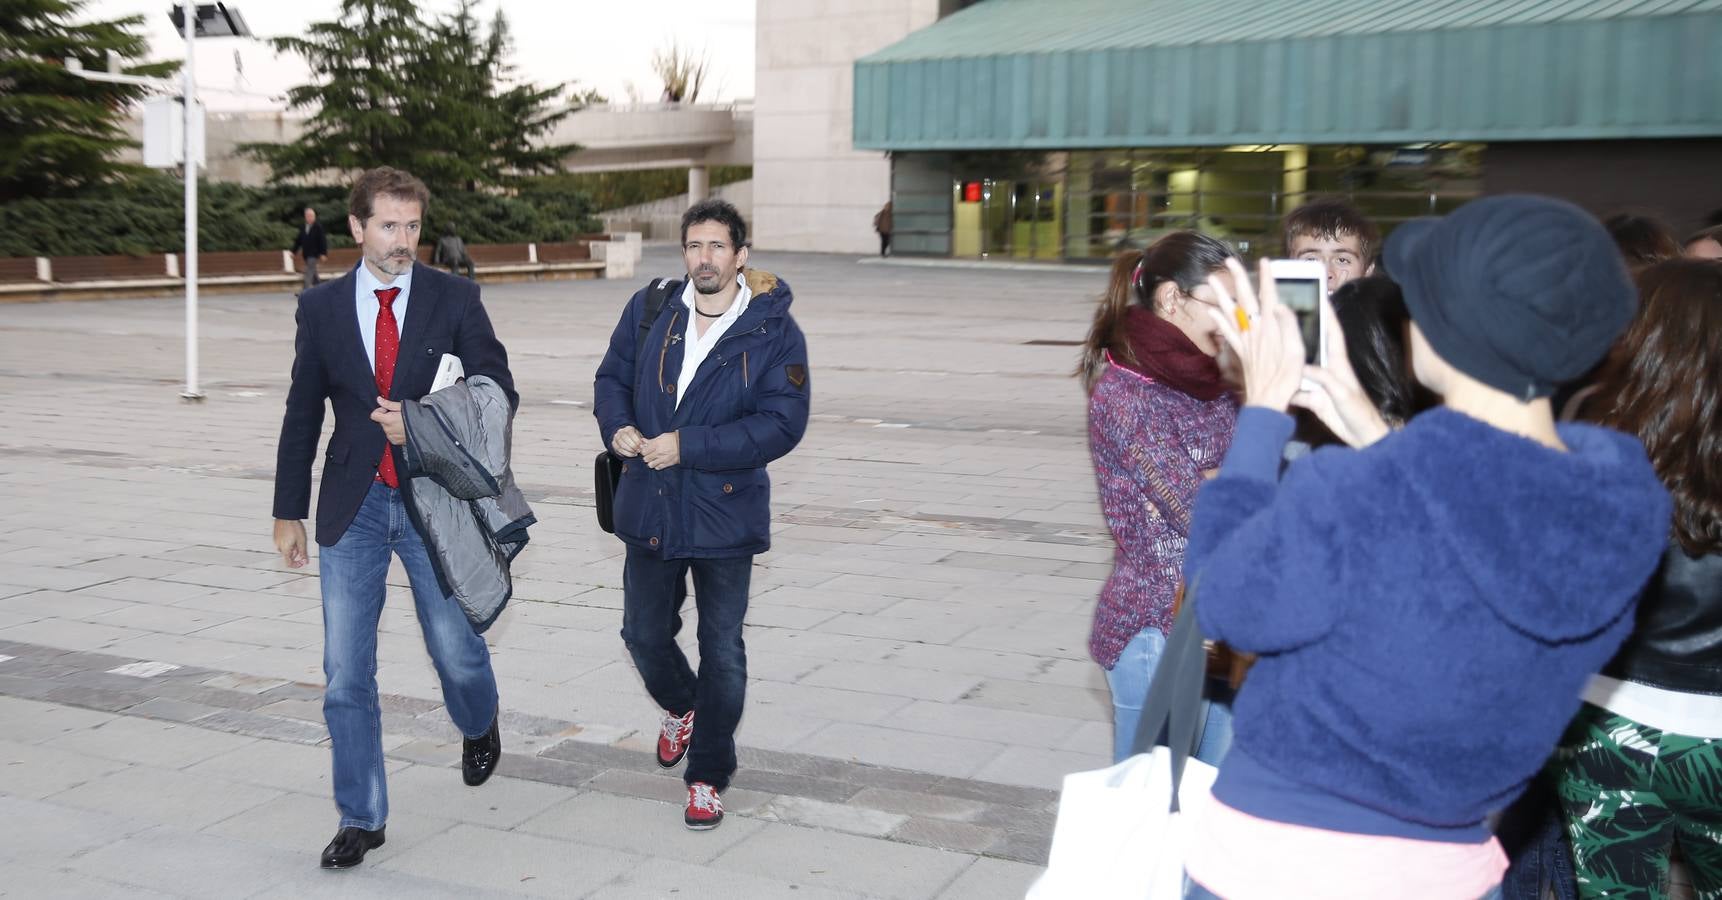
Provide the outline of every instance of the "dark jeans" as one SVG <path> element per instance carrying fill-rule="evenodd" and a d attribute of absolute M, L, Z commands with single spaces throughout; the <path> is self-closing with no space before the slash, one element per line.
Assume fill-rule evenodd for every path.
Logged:
<path fill-rule="evenodd" d="M 1503 881 L 1502 892 L 1506 900 L 1544 900 L 1552 889 L 1555 900 L 1577 900 L 1577 889 L 1570 848 L 1558 799 L 1546 776 L 1538 776 L 1519 799 L 1505 810 L 1496 828 L 1497 835 L 1511 862 Z"/>
<path fill-rule="evenodd" d="M 891 233 L 880 233 L 880 255 L 883 257 L 889 255 L 891 240 Z"/>
<path fill-rule="evenodd" d="M 653 700 L 670 714 L 681 716 L 692 710 L 696 713 L 684 779 L 687 783 L 704 782 L 721 791 L 727 787 L 737 765 L 734 736 L 743 708 L 747 678 L 742 628 L 748 604 L 752 557 L 725 559 L 663 559 L 649 551 L 628 546 L 624 574 L 624 614 L 621 635 Z M 697 676 L 674 638 L 680 628 L 681 584 L 691 570 L 698 620 L 697 634 L 700 661 Z"/>

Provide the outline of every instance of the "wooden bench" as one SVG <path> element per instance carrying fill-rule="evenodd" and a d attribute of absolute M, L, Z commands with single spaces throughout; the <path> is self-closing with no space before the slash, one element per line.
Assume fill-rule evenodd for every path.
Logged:
<path fill-rule="evenodd" d="M 555 243 L 538 243 L 537 248 L 538 261 L 542 264 L 550 264 L 591 261 L 592 256 L 589 243 L 584 240 Z"/>
<path fill-rule="evenodd" d="M 40 283 L 38 267 L 38 261 L 36 257 L 22 257 L 20 258 L 0 258 L 0 283 Z"/>
<path fill-rule="evenodd" d="M 476 267 L 489 268 L 500 266 L 531 265 L 531 245 L 526 243 L 515 244 L 467 245 L 467 251 Z"/>
<path fill-rule="evenodd" d="M 200 282 L 206 277 L 253 275 L 287 275 L 292 273 L 286 265 L 281 251 L 249 251 L 243 252 L 199 253 L 199 278 Z"/>
<path fill-rule="evenodd" d="M 90 298 L 163 295 L 185 290 L 178 254 L 153 254 L 141 256 L 69 256 L 49 259 L 52 281 L 39 281 L 37 257 L 0 259 L 0 301 L 8 302 L 80 297 Z M 632 277 L 633 266 L 607 256 L 622 256 L 623 241 L 611 240 L 593 244 L 583 241 L 536 244 L 536 263 L 533 244 L 471 245 L 469 249 L 480 277 L 486 281 L 533 281 L 542 279 Z M 221 292 L 295 288 L 302 278 L 302 263 L 298 257 L 286 257 L 281 250 L 201 253 L 199 257 L 199 285 Z M 324 282 L 342 276 L 360 261 L 358 248 L 333 249 L 318 266 Z M 417 260 L 428 265 L 435 245 L 420 245 Z"/>
<path fill-rule="evenodd" d="M 53 257 L 49 260 L 55 282 L 94 281 L 100 282 L 145 279 L 164 279 L 170 277 L 167 260 L 161 253 L 141 256 L 71 256 Z"/>

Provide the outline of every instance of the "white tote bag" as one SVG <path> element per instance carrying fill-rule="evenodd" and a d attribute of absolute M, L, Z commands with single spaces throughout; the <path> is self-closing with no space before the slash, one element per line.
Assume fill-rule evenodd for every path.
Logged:
<path fill-rule="evenodd" d="M 1104 769 L 1074 773 L 1064 777 L 1048 870 L 1030 889 L 1027 900 L 1180 900 L 1183 895 L 1184 829 L 1189 815 L 1206 803 L 1218 769 L 1194 759 L 1187 760 L 1178 788 L 1179 812 L 1171 811 L 1172 752 L 1164 746 Z"/>
<path fill-rule="evenodd" d="M 1205 668 L 1205 653 L 1187 596 L 1150 687 L 1135 742 L 1138 753 L 1109 768 L 1068 774 L 1064 779 L 1047 872 L 1030 888 L 1026 900 L 1182 900 L 1185 839 L 1189 816 L 1207 804 L 1218 769 L 1188 756 L 1200 741 L 1197 733 Z M 1168 746 L 1151 746 L 1165 729 Z"/>

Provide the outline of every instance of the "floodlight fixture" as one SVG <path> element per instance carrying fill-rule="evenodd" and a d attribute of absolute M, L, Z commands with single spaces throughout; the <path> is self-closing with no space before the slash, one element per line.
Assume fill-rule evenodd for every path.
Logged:
<path fill-rule="evenodd" d="M 197 4 L 194 25 L 194 37 L 251 37 L 252 33 L 237 10 L 231 9 L 225 3 Z M 169 14 L 176 30 L 182 34 L 185 30 L 185 11 L 183 6 L 176 4 L 170 9 Z"/>

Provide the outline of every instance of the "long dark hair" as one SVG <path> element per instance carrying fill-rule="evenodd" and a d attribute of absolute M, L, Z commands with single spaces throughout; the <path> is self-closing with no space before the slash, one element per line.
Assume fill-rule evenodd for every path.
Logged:
<path fill-rule="evenodd" d="M 1674 501 L 1673 535 L 1690 556 L 1722 552 L 1722 262 L 1679 258 L 1650 266 L 1636 276 L 1642 302 L 1638 317 L 1611 351 L 1597 380 L 1597 396 L 1586 408 L 1595 411 L 1596 422 L 1638 436 Z"/>
<path fill-rule="evenodd" d="M 1411 319 L 1399 286 L 1383 275 L 1350 280 L 1331 295 L 1330 302 L 1343 333 L 1347 354 L 1360 384 L 1372 402 L 1385 418 L 1394 423 L 1407 422 L 1418 409 L 1420 399 L 1407 365 L 1406 325 Z"/>
<path fill-rule="evenodd" d="M 1635 272 L 1646 266 L 1681 256 L 1681 246 L 1668 226 L 1653 217 L 1628 213 L 1617 213 L 1603 220 L 1603 224 L 1614 240 L 1629 268 Z"/>
<path fill-rule="evenodd" d="M 1076 373 L 1082 379 L 1085 391 L 1091 392 L 1105 370 L 1107 352 L 1131 365 L 1138 363 L 1127 339 L 1126 319 L 1133 299 L 1153 313 L 1153 295 L 1162 283 L 1171 282 L 1184 294 L 1205 283 L 1210 274 L 1224 268 L 1226 259 L 1236 257 L 1236 253 L 1224 242 L 1196 231 L 1180 230 L 1165 235 L 1143 250 L 1125 251 L 1116 257 L 1111 268 L 1107 290 L 1100 300 Z"/>

